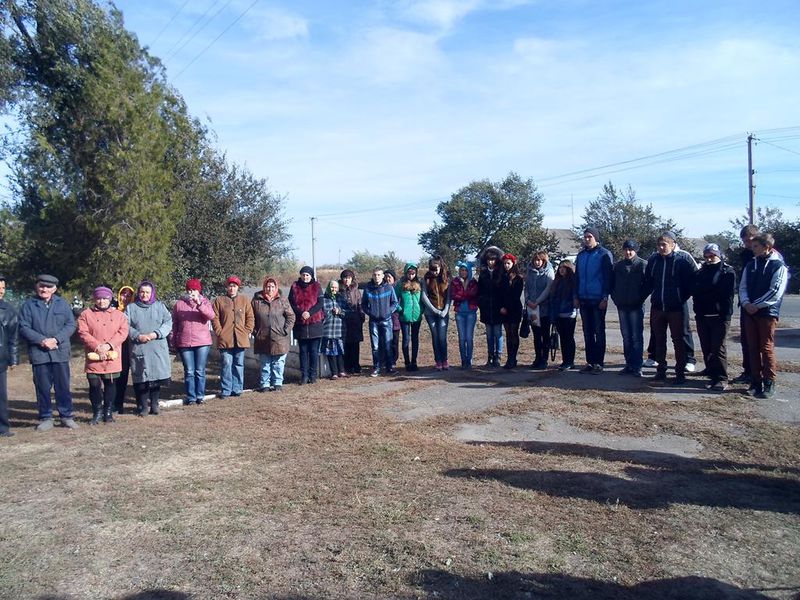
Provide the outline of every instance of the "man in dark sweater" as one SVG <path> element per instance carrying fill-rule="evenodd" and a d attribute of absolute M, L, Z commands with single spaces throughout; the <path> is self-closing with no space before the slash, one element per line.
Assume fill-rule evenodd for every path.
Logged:
<path fill-rule="evenodd" d="M 700 270 L 695 273 L 693 292 L 693 306 L 705 367 L 705 374 L 710 380 L 705 389 L 724 391 L 727 387 L 728 374 L 727 369 L 727 352 L 726 341 L 733 309 L 733 298 L 736 282 L 735 270 L 723 261 L 720 249 L 717 244 L 707 244 L 703 250 L 704 263 Z"/>
<path fill-rule="evenodd" d="M 623 245 L 623 258 L 614 265 L 612 274 L 611 295 L 613 301 L 617 308 L 618 312 L 626 365 L 619 374 L 631 374 L 637 377 L 642 377 L 643 351 L 643 328 L 645 292 L 645 269 L 647 262 L 638 256 L 639 244 L 633 240 L 626 240 Z"/>

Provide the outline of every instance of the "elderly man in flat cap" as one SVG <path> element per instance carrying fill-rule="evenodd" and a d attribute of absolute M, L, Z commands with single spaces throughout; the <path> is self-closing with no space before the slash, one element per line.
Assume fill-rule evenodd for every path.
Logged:
<path fill-rule="evenodd" d="M 20 310 L 19 321 L 19 330 L 21 338 L 27 343 L 36 391 L 39 423 L 35 430 L 42 432 L 53 429 L 53 421 L 50 390 L 54 388 L 57 408 L 61 423 L 65 427 L 75 430 L 78 426 L 73 419 L 72 399 L 69 388 L 70 380 L 70 337 L 77 327 L 71 307 L 65 300 L 55 294 L 59 279 L 49 274 L 38 275 L 35 287 L 35 295 L 25 301 Z"/>

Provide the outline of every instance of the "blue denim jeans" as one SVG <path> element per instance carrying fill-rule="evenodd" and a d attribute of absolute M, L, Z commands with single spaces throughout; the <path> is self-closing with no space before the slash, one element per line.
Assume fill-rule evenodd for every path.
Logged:
<path fill-rule="evenodd" d="M 503 326 L 501 322 L 497 324 L 486 324 L 487 351 L 489 355 L 490 360 L 495 353 L 498 357 L 502 354 L 503 348 Z"/>
<path fill-rule="evenodd" d="M 425 318 L 431 333 L 435 362 L 441 364 L 448 361 L 447 336 L 447 332 L 449 320 L 449 316 L 441 317 L 437 315 L 426 314 Z"/>
<path fill-rule="evenodd" d="M 455 312 L 455 318 L 458 332 L 459 342 L 459 349 L 462 366 L 470 366 L 472 363 L 473 351 L 474 331 L 477 319 L 477 311 L 468 311 L 466 312 Z"/>
<path fill-rule="evenodd" d="M 580 301 L 580 312 L 582 323 L 584 336 L 586 359 L 587 363 L 591 365 L 598 365 L 603 366 L 606 348 L 605 317 L 607 311 L 599 309 L 599 301 Z"/>
<path fill-rule="evenodd" d="M 203 399 L 205 395 L 206 379 L 206 368 L 207 360 L 210 349 L 210 345 L 185 348 L 179 348 L 178 350 L 184 369 L 184 380 L 186 396 L 186 400 L 192 402 Z"/>
<path fill-rule="evenodd" d="M 72 418 L 73 414 L 72 398 L 69 387 L 70 381 L 69 362 L 61 362 L 59 363 L 49 363 L 34 365 L 32 367 L 37 400 L 38 416 L 40 420 L 52 419 L 51 388 L 54 388 L 57 408 L 59 417 L 63 419 Z"/>
<path fill-rule="evenodd" d="M 626 365 L 630 370 L 637 371 L 641 370 L 643 362 L 643 355 L 644 347 L 643 340 L 644 306 L 637 307 L 639 308 L 628 309 L 618 308 L 620 328 L 623 340 L 624 353 Z"/>
<path fill-rule="evenodd" d="M 391 343 L 393 334 L 391 317 L 384 320 L 369 320 L 369 329 L 374 369 L 380 369 L 382 364 L 388 371 L 391 367 L 392 354 Z"/>
<path fill-rule="evenodd" d="M 221 386 L 221 395 L 226 396 L 233 394 L 241 394 L 244 382 L 244 354 L 245 350 L 242 348 L 236 348 L 232 349 L 220 349 L 220 356 L 222 361 L 220 378 Z"/>
<path fill-rule="evenodd" d="M 283 377 L 286 358 L 286 354 L 277 355 L 261 354 L 259 355 L 261 367 L 259 387 L 264 388 L 272 386 L 283 386 Z"/>

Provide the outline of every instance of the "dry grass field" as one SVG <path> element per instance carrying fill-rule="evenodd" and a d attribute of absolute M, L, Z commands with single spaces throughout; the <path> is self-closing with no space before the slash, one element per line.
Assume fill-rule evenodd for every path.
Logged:
<path fill-rule="evenodd" d="M 59 428 L 45 435 L 31 431 L 36 417 L 29 369 L 24 364 L 10 374 L 12 420 L 17 436 L 0 442 L 0 597 L 41 599 L 370 598 L 756 599 L 790 598 L 800 590 L 800 441 L 796 427 L 766 420 L 738 393 L 706 399 L 664 399 L 644 389 L 622 392 L 567 388 L 563 377 L 478 370 L 468 374 L 453 370 L 440 377 L 427 368 L 416 378 L 353 378 L 300 387 L 289 383 L 281 393 L 249 394 L 200 406 L 166 409 L 157 417 L 120 416 L 114 424 L 89 427 L 86 384 L 77 361 L 73 365 L 75 396 L 83 426 L 74 433 Z M 535 442 L 465 443 L 452 436 L 456 425 L 520 416 L 535 409 L 585 431 L 639 437 L 662 433 L 689 437 L 703 445 L 698 457 L 614 450 L 584 444 Z M 514 397 L 487 410 L 402 421 L 386 410 L 405 395 L 440 390 L 444 379 L 468 395 L 470 382 L 480 382 Z M 421 364 L 431 364 L 429 342 L 424 337 Z M 167 395 L 180 398 L 180 385 L 173 383 Z"/>

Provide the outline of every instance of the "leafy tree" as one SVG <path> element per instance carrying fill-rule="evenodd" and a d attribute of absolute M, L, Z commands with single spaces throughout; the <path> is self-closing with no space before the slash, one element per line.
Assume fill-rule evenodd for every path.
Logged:
<path fill-rule="evenodd" d="M 629 185 L 626 190 L 620 191 L 609 181 L 595 200 L 589 203 L 584 212 L 581 225 L 574 230 L 576 236 L 582 244 L 583 234 L 586 227 L 594 227 L 599 230 L 602 244 L 617 256 L 621 255 L 623 242 L 627 239 L 633 239 L 640 244 L 639 255 L 646 258 L 655 251 L 658 237 L 664 231 L 671 230 L 676 234 L 678 244 L 685 249 L 690 250 L 687 246 L 687 241 L 682 234 L 682 229 L 678 228 L 672 219 L 664 219 L 654 212 L 651 204 L 644 205 L 639 201 L 633 188 Z"/>
<path fill-rule="evenodd" d="M 517 173 L 511 172 L 502 182 L 492 182 L 488 180 L 473 181 L 452 195 L 450 200 L 439 204 L 437 210 L 441 223 L 435 222 L 431 229 L 419 235 L 419 244 L 432 255 L 440 254 L 450 264 L 468 255 L 477 254 L 488 245 L 496 245 L 504 250 L 526 258 L 539 247 L 552 251 L 556 250 L 556 240 L 542 225 L 542 209 L 543 197 L 531 179 L 523 180 Z"/>
<path fill-rule="evenodd" d="M 236 274 L 244 281 L 259 283 L 264 273 L 272 271 L 283 256 L 289 251 L 287 222 L 283 217 L 283 198 L 269 190 L 265 180 L 256 178 L 245 169 L 229 165 L 224 157 L 212 155 L 205 158 L 198 189 L 193 190 L 192 198 L 178 227 L 173 248 L 174 253 L 176 286 L 180 287 L 189 276 L 203 279 L 205 288 L 220 293 L 224 290 L 224 281 L 230 274 Z"/>

